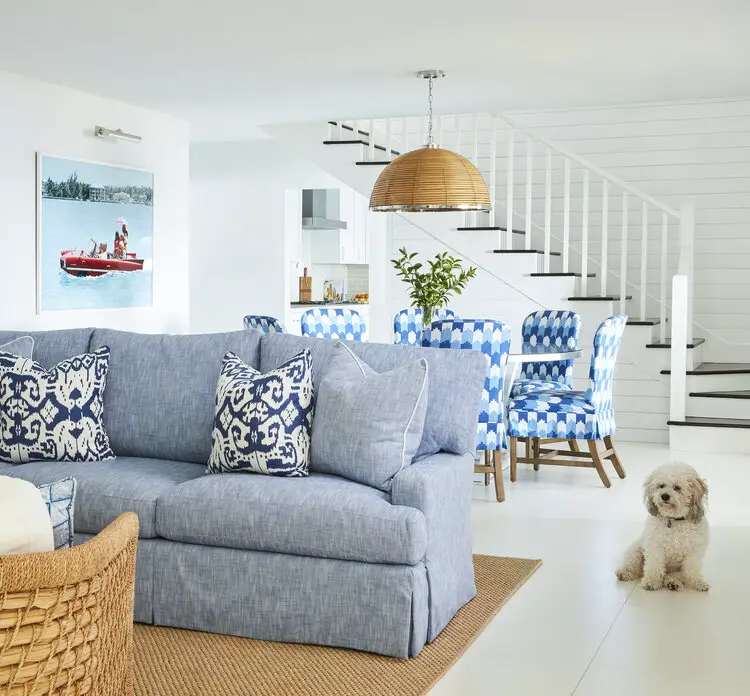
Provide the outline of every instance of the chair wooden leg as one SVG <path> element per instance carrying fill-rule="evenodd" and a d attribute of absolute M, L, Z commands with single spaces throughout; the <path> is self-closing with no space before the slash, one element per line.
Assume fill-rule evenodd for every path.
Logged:
<path fill-rule="evenodd" d="M 604 469 L 603 463 L 599 453 L 596 440 L 588 440 L 590 454 L 594 465 L 605 487 L 609 488 L 611 485 L 610 481 Z"/>
<path fill-rule="evenodd" d="M 510 481 L 515 483 L 517 475 L 517 454 L 518 438 L 512 436 L 509 441 L 510 467 Z"/>
<path fill-rule="evenodd" d="M 502 455 L 501 451 L 497 450 L 492 452 L 493 458 L 496 494 L 496 498 L 498 502 L 504 502 L 505 498 L 503 478 L 502 467 Z"/>
<path fill-rule="evenodd" d="M 491 456 L 489 450 L 485 450 L 484 454 L 485 466 L 489 467 L 491 464 Z M 488 487 L 490 483 L 491 474 L 489 472 L 485 472 L 484 477 L 485 486 Z"/>
<path fill-rule="evenodd" d="M 611 436 L 606 436 L 604 439 L 605 446 L 612 451 L 612 453 L 609 458 L 613 465 L 619 477 L 623 480 L 626 476 L 626 473 L 622 465 L 612 440 Z"/>
<path fill-rule="evenodd" d="M 540 438 L 533 438 L 532 455 L 534 459 L 538 459 L 540 456 L 541 445 Z M 540 471 L 540 465 L 537 461 L 533 465 L 534 471 Z"/>
<path fill-rule="evenodd" d="M 569 439 L 568 442 L 571 451 L 576 452 L 580 452 L 580 449 L 577 440 L 573 439 Z"/>

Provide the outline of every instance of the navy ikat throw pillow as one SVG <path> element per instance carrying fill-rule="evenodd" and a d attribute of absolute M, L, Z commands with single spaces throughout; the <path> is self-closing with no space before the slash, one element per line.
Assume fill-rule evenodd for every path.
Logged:
<path fill-rule="evenodd" d="M 103 397 L 111 352 L 107 346 L 93 352 L 66 359 L 47 371 L 34 361 L 7 353 L 0 353 L 0 461 L 17 464 L 39 461 L 97 461 L 115 458 L 102 422 L 103 408 Z"/>
<path fill-rule="evenodd" d="M 212 438 L 212 449 L 208 465 L 208 473 L 238 472 L 243 471 L 280 476 L 307 476 L 308 472 L 313 404 L 312 358 L 310 351 L 304 350 L 278 368 L 264 374 L 249 366 L 230 351 L 225 355 L 217 387 L 216 408 Z"/>

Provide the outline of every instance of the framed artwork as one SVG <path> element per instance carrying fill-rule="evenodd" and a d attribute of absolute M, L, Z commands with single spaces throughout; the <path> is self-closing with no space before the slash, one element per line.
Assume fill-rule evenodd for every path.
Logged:
<path fill-rule="evenodd" d="M 37 311 L 112 309 L 153 306 L 153 174 L 147 171 L 106 164 L 59 158 L 37 153 Z"/>

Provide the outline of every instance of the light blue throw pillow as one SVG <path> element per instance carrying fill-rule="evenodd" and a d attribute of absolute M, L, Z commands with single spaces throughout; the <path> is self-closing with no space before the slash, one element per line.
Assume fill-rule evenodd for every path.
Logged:
<path fill-rule="evenodd" d="M 356 357 L 344 343 L 337 343 L 327 373 L 318 390 L 312 438 L 311 470 L 340 476 L 385 491 L 390 491 L 393 477 L 412 463 L 422 438 L 428 399 L 428 363 L 421 359 L 384 373 L 378 373 Z"/>
<path fill-rule="evenodd" d="M 109 363 L 110 348 L 104 347 L 96 351 L 65 360 L 48 370 L 32 360 L 0 352 L 0 461 L 16 464 L 38 461 L 97 461 L 114 458 L 102 420 L 104 392 Z"/>
<path fill-rule="evenodd" d="M 0 353 L 5 352 L 22 358 L 31 359 L 33 355 L 34 339 L 30 336 L 22 336 L 0 346 Z"/>
<path fill-rule="evenodd" d="M 76 479 L 69 477 L 50 484 L 43 485 L 38 488 L 47 507 L 53 527 L 54 545 L 55 550 L 69 548 L 73 545 L 74 527 L 74 508 L 76 488 Z"/>
<path fill-rule="evenodd" d="M 217 387 L 216 404 L 211 454 L 208 464 L 208 473 L 236 472 L 244 471 L 281 476 L 308 476 L 313 397 L 312 359 L 310 351 L 304 350 L 278 368 L 264 374 L 249 366 L 230 351 L 225 355 Z"/>

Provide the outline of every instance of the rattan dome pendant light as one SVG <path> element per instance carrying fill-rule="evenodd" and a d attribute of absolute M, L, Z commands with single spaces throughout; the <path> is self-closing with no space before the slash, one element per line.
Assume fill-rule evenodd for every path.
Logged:
<path fill-rule="evenodd" d="M 370 200 L 370 210 L 384 212 L 420 212 L 491 211 L 491 201 L 487 184 L 481 174 L 473 163 L 458 153 L 435 146 L 433 138 L 432 90 L 433 79 L 445 76 L 441 70 L 420 71 L 416 76 L 429 81 L 429 101 L 428 142 L 424 147 L 404 154 L 392 161 L 382 172 L 375 183 Z"/>

